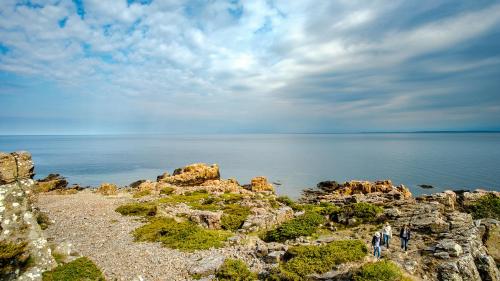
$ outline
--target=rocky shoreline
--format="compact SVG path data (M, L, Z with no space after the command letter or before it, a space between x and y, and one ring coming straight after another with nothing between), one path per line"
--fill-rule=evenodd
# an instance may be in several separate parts
M404 185L394 186L390 180L378 181L322 182L314 189L305 190L299 201L277 196L265 177L256 177L246 186L233 179L221 179L218 165L193 164L159 176L156 181L139 180L126 187L119 187L111 183L104 183L98 188L70 187L64 177L54 174L38 181L33 181L34 165L28 152L0 153L0 245L6 254L0 253L0 280L50 280L48 272L54 272L82 257L88 257L99 269L106 280L378 280L382 275L389 280L500 280L498 267L500 260L498 209L500 193L492 191L448 191L414 197ZM384 223L389 223L394 231L391 248L382 247L382 262L371 256L370 242L375 231L380 231ZM407 253L400 249L396 233L406 224L410 225L412 236Z

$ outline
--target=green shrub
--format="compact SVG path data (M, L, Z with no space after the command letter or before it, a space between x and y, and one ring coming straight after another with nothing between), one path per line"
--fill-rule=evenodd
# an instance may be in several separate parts
M367 253L366 244L359 240L338 240L325 245L319 246L298 246L290 248L285 255L287 262L281 263L277 271L272 274L271 280L304 280L307 276L315 273L320 274L330 271L335 266L343 263L361 260Z
M26 248L28 243L24 242L20 243L15 243L4 241L0 241L0 277L7 275L13 272L15 268L20 267L24 267L27 263L30 257L28 253Z
M131 203L123 205L118 207L115 211L123 215L134 216L152 216L156 215L157 210L157 206L156 204L147 202L148 203Z
M183 222L179 223L170 218L152 218L150 222L134 230L133 234L137 242L139 241L161 242L164 246L185 251L201 250L213 248L218 248L224 246L224 241L232 235L229 232L220 230L211 230L205 229L191 222Z
M279 202L284 204L290 207L295 211L300 211L304 210L304 206L301 204L299 204L297 203L287 196L279 196L276 200Z
M264 240L268 242L283 242L290 239L294 239L303 236L308 236L314 233L319 225L325 222L325 218L321 215L315 212L306 212L306 213L293 219L283 223L275 229L268 231L265 235Z
M476 203L467 208L467 211L472 215L474 219L489 218L493 218L500 221L500 198L499 198L492 194L489 194L479 199Z
M160 194L165 195L169 195L173 194L173 193L175 189L171 187L165 187L160 190Z
M149 190L141 190L143 191L138 191L133 194L134 199L135 198L138 198L146 196L151 194L151 191Z
M42 276L43 281L104 281L105 279L101 271L92 261L85 257L81 257L69 263L57 266L56 268L50 271L44 272Z
M250 208L242 206L238 204L231 204L224 206L223 211L224 213L221 219L221 224L222 228L227 230L234 231L240 228L250 213Z
M226 259L222 265L216 273L216 278L220 281L252 281L257 279L257 276L249 270L247 266L243 261L234 259Z
M363 202L359 202L361 203L356 203L345 206L332 211L331 216L335 217L336 216L342 216L348 218L357 218L360 222L364 222L366 223L370 222L374 222L379 214L383 212L383 208L369 203Z
M354 281L396 281L409 280L404 277L402 271L397 265L390 261L384 260L373 263L369 263L362 266L359 271L354 274Z

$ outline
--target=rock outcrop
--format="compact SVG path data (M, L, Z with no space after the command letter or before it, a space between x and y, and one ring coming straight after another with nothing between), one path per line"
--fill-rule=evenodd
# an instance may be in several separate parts
M307 189L303 191L302 201L307 202L331 202L337 204L347 204L359 202L364 202L373 203L379 205L383 205L387 203L394 203L394 201L404 201L410 199L412 196L411 192L404 185L394 186L390 180L376 181L374 182L353 180L342 184L332 181L319 182L316 189Z
M197 164L192 164L185 167L176 169L172 175L168 175L168 173L162 175L157 178L158 182L163 182L179 186L193 186L200 185L207 181L212 180L219 180L220 176L219 167L215 164L209 166L203 163L195 163Z
M37 181L36 186L36 191L39 192L47 192L59 189L63 189L67 188L68 182L66 179L58 174L50 174L45 178Z
M0 263L0 280L41 280L41 273L52 268L57 265L51 254L51 250L43 236L41 229L37 222L35 214L32 209L30 197L35 187L35 181L30 178L33 176L33 164L30 154L26 152L8 154L0 153L1 161L0 165L1 173L0 177L2 182L0 186L0 252L2 252Z
M112 195L116 195L118 192L118 188L115 184L109 183L102 183L98 189L97 188L96 192L106 196Z
M262 176L258 176L251 179L250 190L253 192L266 192L270 191L270 192L274 191L274 190L273 186L269 183L268 182L267 178Z
M21 151L20 152L6 153L0 151L0 184L6 184L14 182L18 179L29 179L33 178L34 174L34 168L30 152Z

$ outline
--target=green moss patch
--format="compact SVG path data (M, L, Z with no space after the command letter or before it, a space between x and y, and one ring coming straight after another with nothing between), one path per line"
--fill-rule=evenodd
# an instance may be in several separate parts
M389 281L395 281L412 280L404 276L401 270L397 265L390 261L384 260L378 262L365 264L355 273L353 277L354 281L376 281L380 280Z
M251 272L243 261L234 259L226 259L222 265L216 273L217 280L222 281L235 281L233 280L242 281L252 281L257 279L256 274Z
M141 191L135 192L133 195L134 198L138 198L146 196L151 194L151 191L149 190L143 190Z
M134 236L137 241L161 242L164 246L185 251L203 250L206 249L223 247L224 243L231 235L229 232L220 230L207 230L191 222L183 222L179 223L172 219L168 218L155 218L150 220L150 222L136 229L133 233Z
M499 198L492 194L489 194L479 199L476 203L470 206L465 210L470 213L474 219L489 218L493 218L500 221L500 198Z
M364 202L359 202L361 203L356 203L345 206L336 210L332 209L330 216L334 218L334 220L338 220L339 217L350 218L355 218L359 220L359 223L372 223L377 221L378 215L383 212L383 208L380 207L373 204L368 203Z
M18 243L14 243L5 241L0 241L0 277L4 276L13 272L14 269L20 267L24 267L27 263L29 259L29 254L27 251L27 242Z
M336 265L348 262L358 261L367 255L367 249L364 243L358 240L341 240L335 241L323 246L299 246L290 248L285 255L286 261L280 264L277 270L271 274L270 280L305 280L309 274L321 274L330 271Z
M151 203L147 202L148 203L131 203L123 205L118 207L115 211L123 215L134 216L152 216L156 215L157 210L157 206L155 203Z
M175 189L171 187L165 187L160 190L160 194L165 195L169 195L173 194L173 193Z
M105 279L102 273L98 267L89 259L85 257L81 257L69 263L58 266L54 269L43 273L42 278L43 281L87 281L91 280L96 281L104 281Z
M235 231L240 228L250 213L250 209L248 207L244 207L238 204L232 204L224 206L223 211L224 213L221 219L221 224L222 228L228 230Z
M306 213L282 224L275 229L269 231L264 235L263 239L268 242L283 242L290 239L294 239L303 236L310 236L317 230L318 226L325 222L325 218L321 215L315 212L306 212Z

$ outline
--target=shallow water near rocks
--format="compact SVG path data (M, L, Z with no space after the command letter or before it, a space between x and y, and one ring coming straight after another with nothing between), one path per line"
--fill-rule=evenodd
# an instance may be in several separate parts
M55 136L0 136L0 151L28 150L32 153L38 179L50 173L59 173L67 177L71 183L95 186L103 182L112 182L123 186L139 179L154 179L165 171L171 172L176 168L197 162L216 163L220 165L222 178L235 177L241 184L250 182L251 177L262 175L267 176L271 182L279 182L277 193L298 198L302 189L315 186L318 182L326 180L344 181L354 179L372 180L383 179L392 179L394 183L407 185L414 194L437 192L446 189L468 189L483 188L500 191L500 133L393 133L389 134L267 134L245 135L129 135ZM432 185L434 189L422 189L418 185Z

